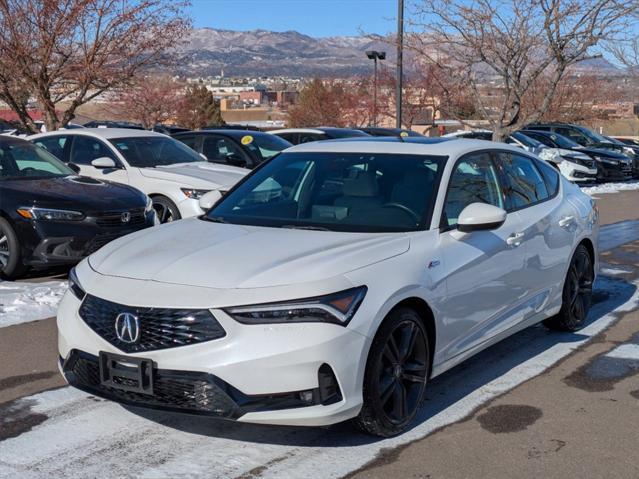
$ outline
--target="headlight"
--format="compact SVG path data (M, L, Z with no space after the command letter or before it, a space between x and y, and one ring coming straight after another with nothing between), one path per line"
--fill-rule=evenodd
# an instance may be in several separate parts
M211 190L194 189L190 189L182 188L181 190L188 198L196 200L199 200L202 196L211 191Z
M148 213L149 213L154 210L153 207L153 202L151 198L147 196L147 200L145 210L145 214Z
M361 286L325 296L278 303L274 303L227 308L223 311L239 322L245 324L297 323L302 322L327 322L342 325L346 325L352 318L361 304L367 292L367 286Z
M85 215L82 212L69 210L51 209L35 207L21 207L16 211L19 215L25 218L35 220L60 221L79 221L83 220Z
M68 285L69 289L78 299L82 301L85 297L86 293L82 287L77 277L76 270L74 267L70 272L68 276Z

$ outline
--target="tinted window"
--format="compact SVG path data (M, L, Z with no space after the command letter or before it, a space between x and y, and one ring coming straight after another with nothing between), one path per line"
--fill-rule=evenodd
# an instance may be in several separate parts
M277 136L265 134L261 134L259 135L246 135L241 140L245 147L252 151L258 160L259 162L267 160L284 150L292 146L289 142Z
M575 129L562 127L558 127L554 130L559 134L583 146L588 146L591 142L584 135Z
M311 133L300 133L299 138L299 144L316 141L327 139L326 135L321 134Z
M75 173L63 163L45 150L27 142L2 142L0 145L0 180L15 179L23 179L46 178L62 176L74 175Z
M184 163L200 162L204 161L200 155L182 143L172 138L161 136L144 136L140 137L135 137L111 139L111 142L131 166L141 168L163 166Z
M71 151L70 162L80 165L90 165L92 161L98 158L107 157L112 159L117 162L117 160L109 148L100 140L87 136L78 136L74 136Z
M176 138L179 141L186 145L192 149L197 151L197 142L198 138L194 135L191 135L187 136L180 136Z
M544 162L539 161L535 163L541 172L544 178L549 195L549 196L553 196L557 193L559 186L559 174L556 169Z
M223 198L209 213L209 218L237 224L279 227L319 228L340 231L409 231L418 229L426 219L437 189L438 173L446 158L412 155L341 153L285 153L274 158L258 170L236 189Z
M240 147L235 144L231 139L219 136L206 136L203 141L202 151L209 161L221 163L227 163L229 157L233 157L242 159L243 157Z
M544 180L541 174L535 165L532 159L519 155L511 153L499 153L498 156L506 181L506 196L508 200L508 210L513 210L525 207L540 202L549 197L548 191Z
M61 160L65 161L64 148L67 143L68 137L66 136L56 136L52 137L41 138L33 142L36 144L36 145L46 150Z
M445 202L443 222L448 226L455 226L460 214L465 207L473 203L484 203L503 208L503 195L499 183L497 171L487 152L467 157L458 162L451 176Z

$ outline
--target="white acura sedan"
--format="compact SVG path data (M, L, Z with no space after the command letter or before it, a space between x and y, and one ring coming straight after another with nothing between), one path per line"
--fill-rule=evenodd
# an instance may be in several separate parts
M83 261L75 270L58 313L60 367L70 384L87 392L126 404L268 424L325 425L351 419L366 432L382 436L397 434L408 426L421 404L429 380L516 331L542 321L552 329L574 331L585 325L597 266L598 216L592 200L545 163L518 148L479 140L380 138L308 143L291 148L256 169L203 215L118 239Z
M34 135L27 139L48 151L66 163L73 164L81 175L130 185L150 196L161 224L183 218L200 215L204 212L199 205L200 197L213 190L227 191L250 170L221 164L210 163L182 143L163 134L142 130L118 128L85 128L66 131L59 131Z

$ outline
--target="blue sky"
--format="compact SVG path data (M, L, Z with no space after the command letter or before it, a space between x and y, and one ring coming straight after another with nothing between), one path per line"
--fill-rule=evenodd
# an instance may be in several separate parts
M233 30L246 30L261 29L278 31L295 30L305 34L318 37L338 35L357 35L361 32L383 34L396 30L397 0L192 0L191 14L196 27L208 27Z

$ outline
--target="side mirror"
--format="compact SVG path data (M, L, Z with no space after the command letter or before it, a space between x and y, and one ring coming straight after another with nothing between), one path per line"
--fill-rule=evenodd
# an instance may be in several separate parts
M102 157L92 160L91 165L96 168L101 169L106 169L117 168L116 164L114 160L108 157Z
M472 203L463 209L458 218L458 230L462 232L469 232L481 230L490 230L498 228L506 221L507 213L501 208L491 205L483 203Z
M73 163L69 162L71 163L67 163L67 166L76 173L79 174L80 174L81 170L79 166L77 164Z
M202 210L207 211L213 207L222 197L222 193L218 190L213 190L203 195L199 200L199 205Z

